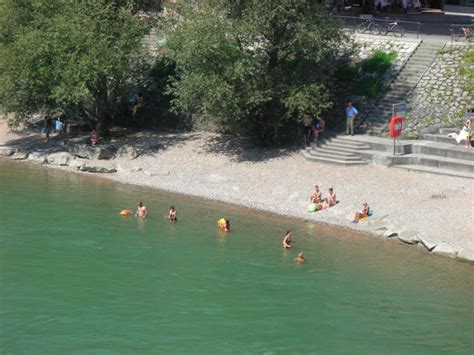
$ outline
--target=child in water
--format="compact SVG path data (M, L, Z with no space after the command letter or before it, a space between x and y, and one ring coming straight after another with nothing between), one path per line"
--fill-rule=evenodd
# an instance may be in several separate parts
M304 263L305 261L304 257L304 253L302 252L300 252L296 258L294 260L295 262L300 263Z
M168 220L171 222L177 222L177 212L174 206L171 206L169 212L168 216Z

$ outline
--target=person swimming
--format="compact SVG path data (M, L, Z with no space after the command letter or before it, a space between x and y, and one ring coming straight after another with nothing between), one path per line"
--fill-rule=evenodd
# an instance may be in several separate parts
M305 262L304 253L302 252L300 252L294 260L295 262L299 263L303 263Z
M177 222L177 212L174 206L171 206L169 212L168 216L168 220L171 222Z
M287 249L291 248L292 238L292 231L288 230L282 242L283 247Z
M219 228L225 231L225 232L229 232L230 230L230 221L228 219L224 218L220 218L217 222L218 228Z
M148 212L146 206L141 202L139 202L137 208L137 212L136 210L135 216L141 218L146 218L148 214Z

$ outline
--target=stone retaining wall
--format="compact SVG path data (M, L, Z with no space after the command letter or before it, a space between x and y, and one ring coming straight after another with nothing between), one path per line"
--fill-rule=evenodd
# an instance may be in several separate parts
M380 50L388 53L393 51L397 53L397 57L393 60L393 68L392 72L398 72L418 46L421 40L397 38L383 36L357 35L354 36L355 43L359 46L355 56L359 59L365 59L377 50Z
M405 136L415 138L421 133L426 132L436 132L439 128L446 127L450 127L461 124L464 116L467 111L474 108L474 100L473 93L467 90L468 79L465 70L474 69L474 65L468 65L465 61L464 57L468 51L473 51L474 47L462 44L446 45L439 53L430 67L424 74L408 99L410 111L406 118Z

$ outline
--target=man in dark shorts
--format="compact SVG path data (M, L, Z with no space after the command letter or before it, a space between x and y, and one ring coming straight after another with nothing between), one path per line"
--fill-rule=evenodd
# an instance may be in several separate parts
M313 124L314 120L313 119L310 115L306 115L304 119L304 142L305 146L309 146L311 141L311 136L313 129Z

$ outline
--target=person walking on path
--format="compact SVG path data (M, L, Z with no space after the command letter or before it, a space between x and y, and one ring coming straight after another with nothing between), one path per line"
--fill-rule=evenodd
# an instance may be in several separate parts
M349 131L352 136L354 135L354 120L358 113L357 109L352 105L352 101L349 101L346 110L346 134L349 135Z
M48 143L49 141L49 136L51 132L52 126L52 118L48 115L44 117L45 125L44 129L46 136L45 142Z

